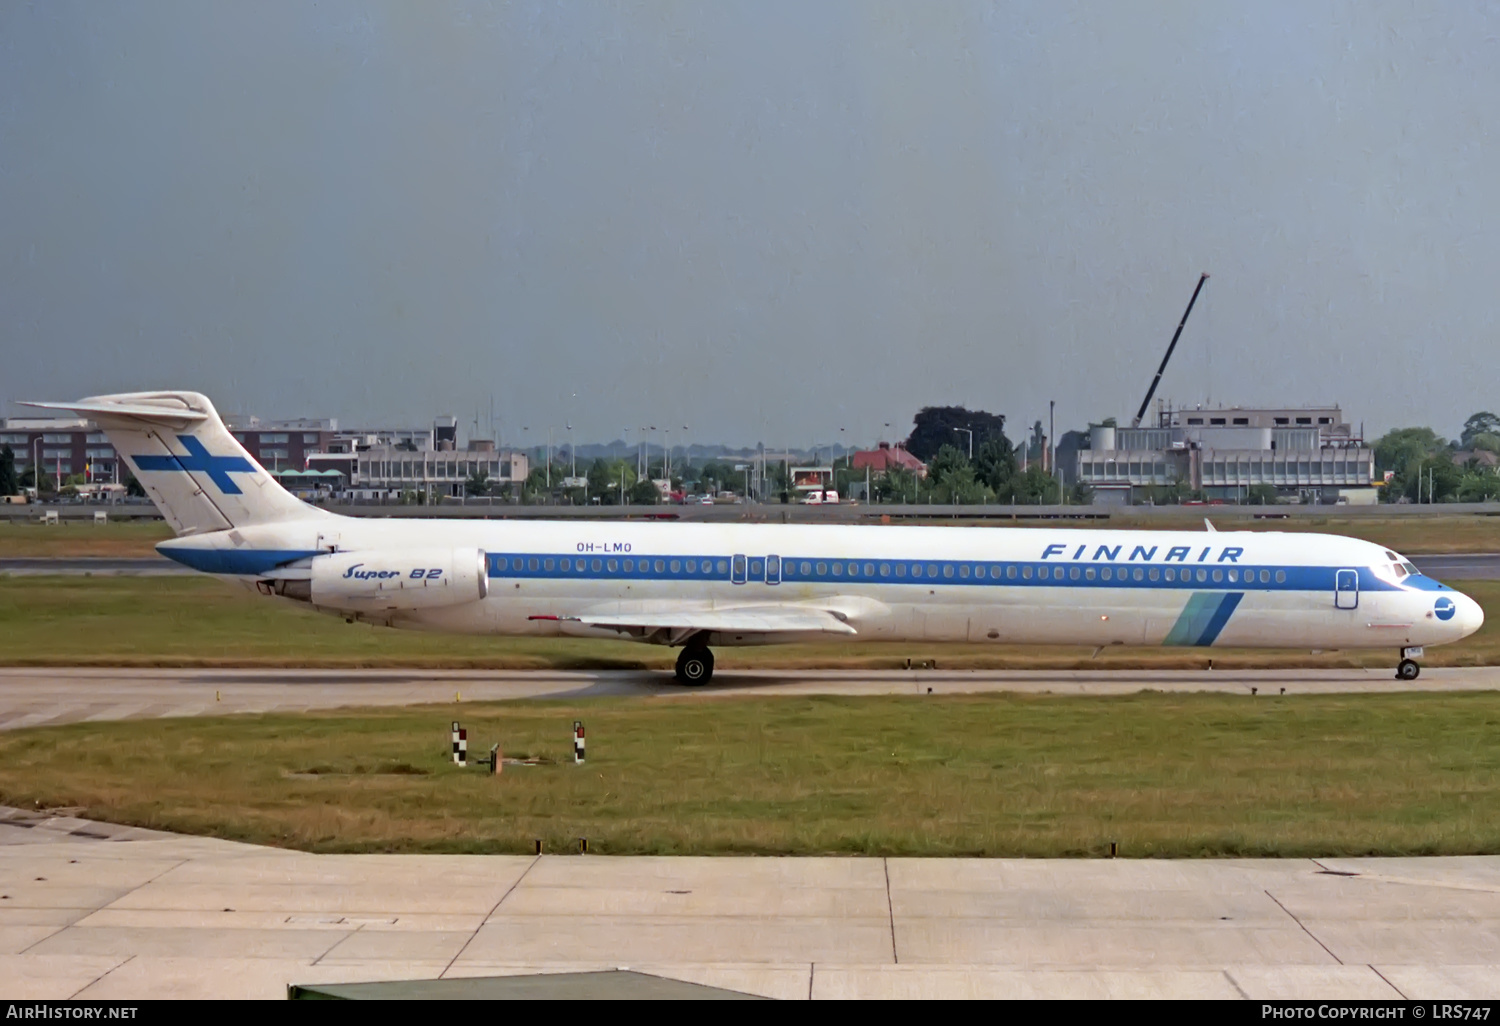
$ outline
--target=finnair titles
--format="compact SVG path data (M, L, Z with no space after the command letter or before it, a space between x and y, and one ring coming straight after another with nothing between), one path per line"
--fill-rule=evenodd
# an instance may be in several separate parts
M348 518L309 506L288 493L240 447L205 396L190 392L151 392L28 405L75 412L96 420L178 535L157 550L186 566L227 579L272 600L300 602L349 620L394 628L481 635L621 638L680 648L675 674L683 684L705 684L713 675L712 647L816 641L959 641L1022 644L1217 646L1295 649L1389 649L1398 658L1397 678L1416 679L1424 647L1457 641L1480 629L1484 613L1473 599L1417 572L1408 560L1377 544L1338 536L1265 532L1160 532L904 526L676 524Z

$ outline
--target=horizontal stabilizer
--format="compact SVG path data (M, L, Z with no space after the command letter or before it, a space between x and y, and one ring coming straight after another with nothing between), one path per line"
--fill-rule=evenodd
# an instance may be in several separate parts
M92 417L114 417L175 425L200 422L209 418L205 412L165 405L109 402L85 399L69 403L39 402L19 402L18 405L46 409L72 412Z

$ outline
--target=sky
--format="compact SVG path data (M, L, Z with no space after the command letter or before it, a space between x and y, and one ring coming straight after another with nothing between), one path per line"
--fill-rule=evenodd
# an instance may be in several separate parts
M579 442L637 437L642 426L705 443L805 445L905 437L920 406L965 404L1030 424L1055 400L1059 430L1135 412L1201 271L1211 274L1157 395L1181 404L1339 404L1368 434L1419 423L1452 437L1471 411L1500 408L1495 277L1500 273L1500 155L1494 137L1500 82L1500 7L1493 3L881 2L877 0L517 3L48 0L0 4L0 402L164 388L204 391L224 412L338 417L343 425L425 424L441 413L512 445L572 434Z

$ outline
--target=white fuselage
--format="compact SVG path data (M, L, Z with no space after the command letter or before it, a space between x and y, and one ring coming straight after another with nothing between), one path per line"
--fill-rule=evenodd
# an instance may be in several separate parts
M437 609L328 610L400 628L475 634L621 636L677 645L682 634L580 623L579 616L629 616L789 605L829 611L855 634L706 631L703 641L723 645L822 640L915 640L1088 645L1175 645L1330 649L1423 646L1456 641L1478 629L1484 616L1473 599L1409 570L1409 563L1379 545L1337 536L1264 532L1191 532L881 526L734 525L581 521L385 520L319 517L180 538L160 545L162 552L191 566L254 585L327 553L399 553L405 550L478 549L487 557L487 596Z

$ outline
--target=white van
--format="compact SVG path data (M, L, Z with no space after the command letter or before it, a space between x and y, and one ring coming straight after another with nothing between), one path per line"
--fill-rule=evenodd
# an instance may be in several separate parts
M801 499L801 504L838 504L840 500L838 492L830 489L818 490L810 492Z

